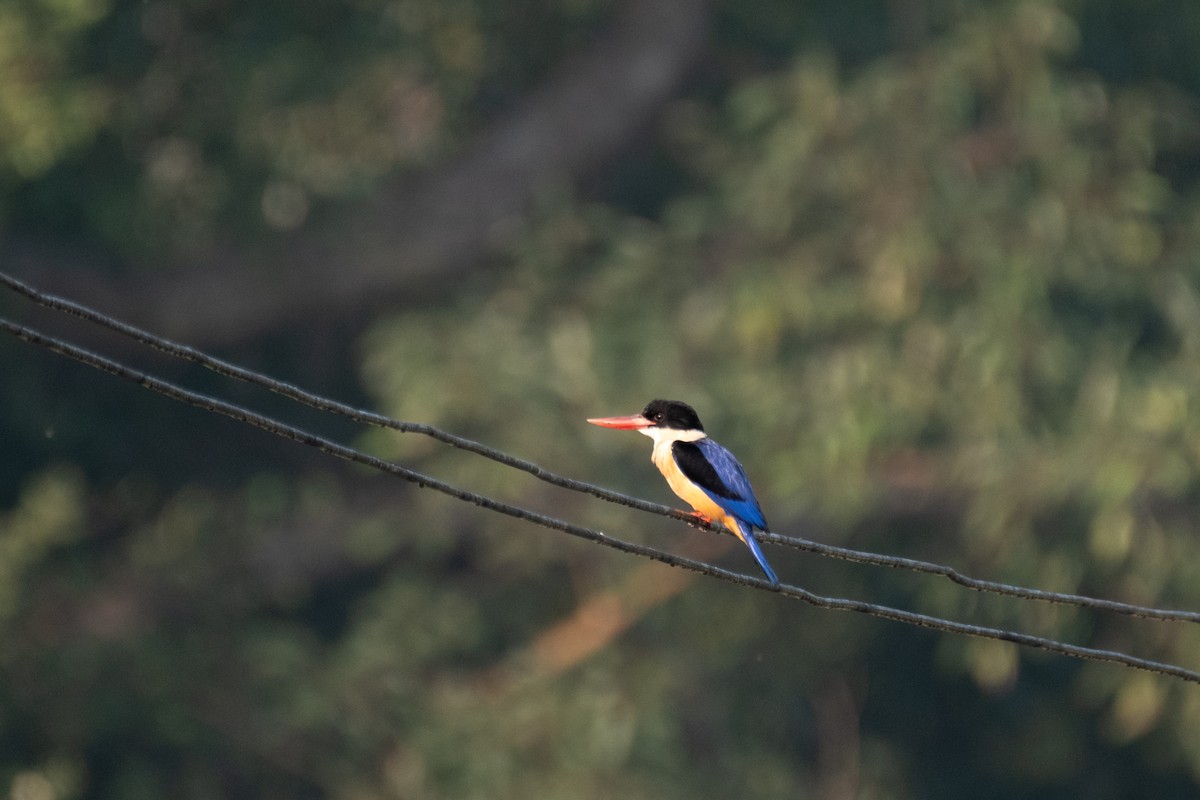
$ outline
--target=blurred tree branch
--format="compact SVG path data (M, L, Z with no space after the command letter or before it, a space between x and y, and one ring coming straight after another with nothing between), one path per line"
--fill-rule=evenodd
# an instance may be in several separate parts
M501 240L542 192L569 183L596 168L639 129L673 91L704 48L710 7L707 0L626 1L607 33L596 40L589 50L568 59L509 114L497 120L461 153L423 175L398 178L355 207L341 209L291 235L256 247L226 241L138 279L109 268L94 254L65 251L48 243L15 239L0 242L0 255L14 270L57 290L88 299L114 314L197 345L233 344L312 316L344 316L385 299L411 299L467 272Z

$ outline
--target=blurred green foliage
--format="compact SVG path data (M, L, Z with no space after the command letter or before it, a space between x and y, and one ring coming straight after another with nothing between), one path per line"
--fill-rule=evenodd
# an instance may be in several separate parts
M987 578L1154 605L1200 609L1200 202L1200 13L1188 2L1000 2L783 2L715 3L707 61L640 142L580 189L551 190L492 263L419 305L370 317L348 351L361 383L327 391L368 398L383 412L475 437L560 471L666 502L643 439L587 428L585 416L636 412L652 396L686 398L747 466L775 530L940 561ZM14 797L436 797L1193 798L1200 786L1200 691L1175 681L823 612L638 562L306 454L65 367L17 343L3 342L2 436L12 442L0 518L0 790ZM6 231L104 248L143 266L227 236L267 243L326 204L353 204L391 174L437 165L593 36L614 8L591 0L303 3L16 1L0 8L0 219ZM770 552L787 582L1198 666L1200 638L1192 629L975 596L943 583ZM678 551L697 546L702 534L556 491L459 451L377 430L359 435L361 446L476 490ZM744 553L732 548L720 561L753 571Z

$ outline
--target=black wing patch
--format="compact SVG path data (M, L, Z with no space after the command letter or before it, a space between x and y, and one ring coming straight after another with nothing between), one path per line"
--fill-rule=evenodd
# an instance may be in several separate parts
M673 457L681 472L690 480L710 494L733 500L745 500L742 496L732 490L721 477L699 446L692 442L682 441L675 441L672 446Z

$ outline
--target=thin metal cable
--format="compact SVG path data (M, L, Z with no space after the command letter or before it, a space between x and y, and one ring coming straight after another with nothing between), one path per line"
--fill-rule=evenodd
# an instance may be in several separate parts
M4 273L0 273L0 284L42 306L106 328L173 357L192 362L224 376L259 386L319 410L338 414L357 422L408 433L420 434L522 471L553 485L639 510L681 520L691 525L724 534L730 534L723 527L700 522L688 513L557 474L534 463L422 423L404 422L319 396L295 386L246 369L125 323L78 303L40 291ZM905 570L942 577L971 590L1016 598L1118 613L1139 618L1200 623L1200 612L1150 607L1081 595L1028 588L968 576L949 566L910 558L884 555L816 542L805 538L769 532L755 535L762 541L849 562Z
M859 613L938 631L1009 642L1075 658L1117 664L1200 684L1200 672L1111 650L1081 646L1004 629L968 624L858 600L820 595L789 584L773 585L760 578L747 576L639 544L616 539L600 531L571 523L468 491L419 472L370 455L236 405L195 392L131 368L93 352L0 317L0 329L23 340L164 395L169 398L252 425L277 436L299 442L348 461L359 463L474 505L625 552L638 555L740 585L778 593L821 608Z

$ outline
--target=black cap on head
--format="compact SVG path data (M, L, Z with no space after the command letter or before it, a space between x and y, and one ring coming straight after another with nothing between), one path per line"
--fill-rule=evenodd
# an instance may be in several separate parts
M642 415L657 427L681 430L695 430L703 432L703 427L695 410L689 405L680 401L656 399L650 402L643 411Z

